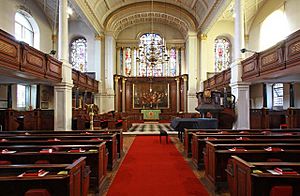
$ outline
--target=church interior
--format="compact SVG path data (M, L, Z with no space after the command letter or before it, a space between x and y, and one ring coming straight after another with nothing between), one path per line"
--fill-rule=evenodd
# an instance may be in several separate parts
M0 0L0 111L0 196L107 196L144 195L277 196L300 196L300 22L300 0Z

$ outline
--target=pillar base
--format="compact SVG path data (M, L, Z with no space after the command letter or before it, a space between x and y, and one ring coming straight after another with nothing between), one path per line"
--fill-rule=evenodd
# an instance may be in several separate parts
M99 96L100 99L100 103L99 107L100 113L104 113L106 112L113 111L114 109L114 101L115 97L114 94L103 94Z
M188 107L187 109L189 110L186 112L193 113L198 112L194 109L198 106L198 101L195 93L194 95L193 95L188 95L188 101L187 99L188 105L187 103Z
M57 131L71 131L72 117L72 90L73 84L67 83L60 83L54 87L54 130Z
M249 129L250 127L250 104L249 83L237 82L236 83L232 83L230 84L231 88L231 92L236 98L235 109L235 113L237 118L236 121L233 126L233 129Z

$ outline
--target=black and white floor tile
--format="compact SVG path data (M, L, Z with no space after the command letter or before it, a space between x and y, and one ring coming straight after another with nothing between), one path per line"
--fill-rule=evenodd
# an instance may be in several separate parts
M126 132L123 133L126 134L124 133L131 134L159 134L161 129L162 130L166 131L170 134L176 134L177 132L173 130L170 126L170 123L136 123L138 124L133 124L131 128Z

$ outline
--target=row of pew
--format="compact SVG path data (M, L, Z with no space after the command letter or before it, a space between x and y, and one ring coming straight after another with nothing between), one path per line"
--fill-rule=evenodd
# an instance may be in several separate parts
M184 146L186 156L191 157L192 161L197 168L205 170L204 180L217 192L229 189L230 194L234 196L248 196L261 195L266 196L289 195L300 195L300 131L296 129L282 130L222 130L218 129L212 130L198 130L186 129Z
M30 195L30 191L37 191L42 190L48 195L85 196L89 193L97 193L102 191L102 188L107 181L107 170L113 170L119 162L119 158L123 155L123 136L121 128L114 130L78 131L18 131L0 132L0 186L1 194L6 195Z

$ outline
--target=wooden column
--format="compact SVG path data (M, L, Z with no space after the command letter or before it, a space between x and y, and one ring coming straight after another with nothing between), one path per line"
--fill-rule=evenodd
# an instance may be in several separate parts
M125 88L126 84L126 79L124 78L122 78L122 112L126 112L126 106L125 108L126 98L126 86Z
M265 83L263 83L263 107L266 108L267 108L267 88Z
M117 76L115 76L115 111L118 112L119 108L119 84L118 86L119 77Z
M290 83L289 90L290 98L289 96L290 100L290 107L295 107L295 103L294 88L294 83Z
M178 78L174 79L176 80L176 111L177 113L180 112L180 79Z
M79 108L79 88L76 88L75 93L75 108Z
M40 109L40 84L37 85L37 89L36 102L36 109Z
M8 109L12 109L12 84L9 84L7 88L7 101L8 99L7 107Z
M186 114L187 110L187 80L188 80L186 75L183 76L184 86L183 90L184 92L183 91L184 96L184 111Z

